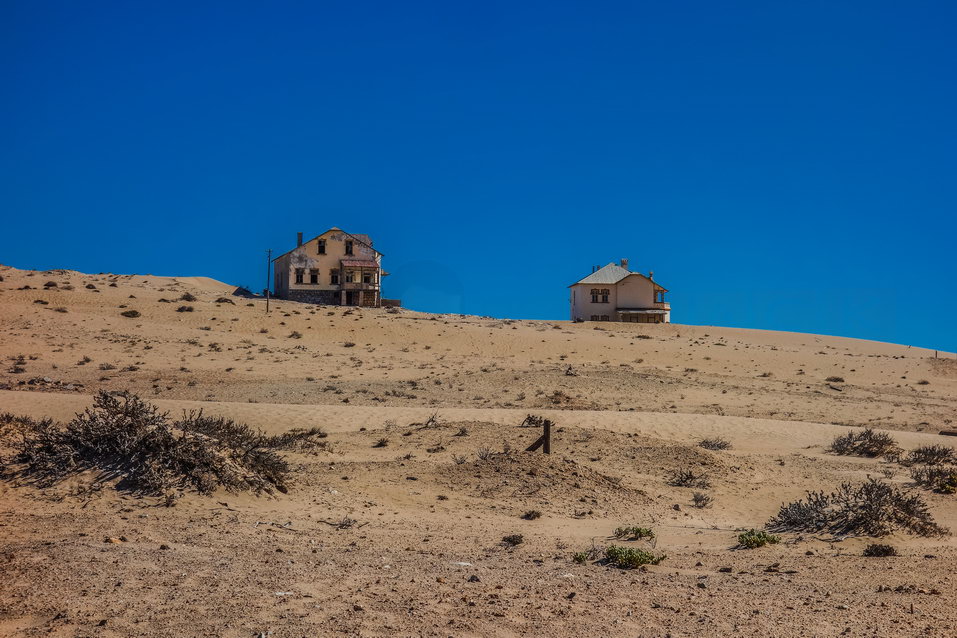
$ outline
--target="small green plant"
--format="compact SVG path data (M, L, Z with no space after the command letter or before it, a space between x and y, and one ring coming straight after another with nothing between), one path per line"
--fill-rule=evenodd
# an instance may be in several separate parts
M741 547L749 549L755 549L770 544L776 544L780 542L781 537L761 530L752 529L738 535L738 542Z
M922 486L944 494L952 494L957 493L957 467L951 466L928 465L911 469L911 476L915 483Z
M899 556L899 554L895 547L885 544L869 544L863 551L862 555L866 557L886 557Z
M657 565L666 558L665 554L650 552L639 548L623 547L612 545L605 549L605 556L607 564L622 568L629 569L635 568L650 564Z
M651 539L655 538L655 533L652 529L636 526L620 526L613 532L613 536L618 539L629 540Z

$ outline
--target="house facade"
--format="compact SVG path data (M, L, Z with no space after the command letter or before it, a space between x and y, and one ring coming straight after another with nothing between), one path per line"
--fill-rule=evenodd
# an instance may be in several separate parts
M305 242L302 233L297 233L297 247L274 259L274 295L279 298L315 304L378 307L382 305L381 292L381 279L384 274L381 267L382 254L373 248L371 238L364 234L352 234L335 227Z
M610 263L603 267L594 269L592 273L570 286L571 320L576 321L610 321L644 323L670 323L670 304L664 300L668 290L653 280L653 272L646 275L628 270L628 259L622 259L619 264Z

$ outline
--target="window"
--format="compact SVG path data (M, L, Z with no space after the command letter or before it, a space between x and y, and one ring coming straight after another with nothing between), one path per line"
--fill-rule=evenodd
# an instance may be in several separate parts
M610 289L591 289L592 303L609 303Z
M609 321L609 316L607 315L602 315L601 317L601 321Z
M319 284L319 269L310 269L310 284Z
M304 277L304 269L300 268L295 268L295 284L302 284Z
M353 244L354 242L348 239L345 243L345 254L348 255L353 255Z
M317 252L319 253L317 254L326 254L326 240L322 239L319 239L317 243L318 248Z
M599 320L599 316L597 315L591 315L590 320L593 321L597 321Z
M354 275L354 271L347 271L346 274L346 282L349 283L353 283L355 282Z
M364 272L362 276L363 283L367 284L371 284L372 282L372 273L368 272Z
M332 270L330 273L330 283L334 285L338 285L340 283L339 276L339 271L337 270Z

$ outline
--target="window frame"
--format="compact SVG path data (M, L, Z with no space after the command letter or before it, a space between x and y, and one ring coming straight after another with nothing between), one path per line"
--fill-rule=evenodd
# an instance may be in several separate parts
M304 280L305 268L294 268L294 280L295 284L303 284Z
M309 283L313 285L317 285L320 283L319 279L320 275L320 271L316 268L311 268L309 274L310 279Z

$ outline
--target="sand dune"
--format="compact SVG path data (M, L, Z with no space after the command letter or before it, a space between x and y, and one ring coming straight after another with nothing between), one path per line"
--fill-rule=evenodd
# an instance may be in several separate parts
M6 579L0 590L0 635L162 635L670 636L953 635L957 546L952 536L922 538L900 533L880 540L898 547L900 558L861 558L869 538L786 533L783 543L754 550L734 549L739 530L763 525L785 501L873 476L912 491L909 469L886 459L836 456L825 449L835 437L863 424L889 432L903 449L957 443L937 432L957 427L957 364L954 354L838 337L672 324L655 326L508 320L278 303L267 316L261 300L231 295L235 288L203 277L119 276L0 268L0 411L65 421L90 404L96 391L132 390L174 414L200 409L275 433L318 425L328 433L328 450L292 455L298 480L288 495L186 494L172 508L102 483L88 471L56 486L40 488L15 478L0 483L0 554ZM574 563L572 553L611 542L611 531L623 524L651 526L666 560L641 572ZM553 455L519 454L541 431L519 426L529 412L554 420ZM710 507L692 506L693 488L669 485L672 472L690 468L709 477ZM919 490L939 523L957 530L956 496ZM727 439L733 447L714 452L696 445L706 436ZM524 536L515 548L500 543L510 533Z

